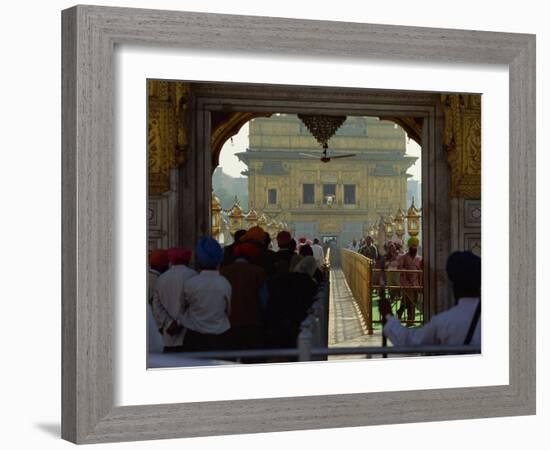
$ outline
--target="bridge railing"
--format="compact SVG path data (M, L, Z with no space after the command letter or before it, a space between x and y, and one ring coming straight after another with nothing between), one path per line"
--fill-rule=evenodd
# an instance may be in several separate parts
M313 347L328 347L328 328L329 306L329 300L330 284L328 279L320 284L319 288L314 301L308 312L307 316L301 324L297 342L297 348L305 355L310 354ZM315 358L319 360L324 358Z
M373 334L372 292L372 270L374 261L357 252L347 249L341 249L341 266L348 285L358 305L366 325L368 334Z
M328 280L330 275L331 263L331 251L330 247L329 247L326 252L324 259L323 266L322 264L321 270L323 273L324 277Z
M375 355L414 356L424 356L435 355L439 356L450 355L481 354L481 346L422 345L424 346L382 347L317 347L313 346L292 348L225 351L192 352L186 353L173 353L169 355L173 358L179 358L183 360L194 359L239 361L243 359L265 359L271 361L277 358L295 358L301 362L325 359L331 355L354 355L367 357Z
M386 297L391 301L392 307L399 316L407 310L406 303L411 302L413 306L414 316L412 318L407 315L407 320L403 321L408 325L422 325L424 322L423 305L423 287L422 282L423 276L423 270L399 269L395 268L379 269L373 267L371 279L373 283L371 287L374 292L380 292L380 289L384 289ZM402 279L402 275L411 275L416 284L412 285L410 282L403 284ZM397 302L400 302L400 306L397 310ZM418 315L417 310L420 312L419 319L417 320Z

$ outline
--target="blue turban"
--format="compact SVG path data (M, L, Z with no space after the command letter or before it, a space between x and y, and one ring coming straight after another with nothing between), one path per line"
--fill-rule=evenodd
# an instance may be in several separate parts
M218 242L214 239L210 237L205 237L200 240L197 245L196 250L196 258L199 265L206 267L213 267L218 266L222 262L223 258L223 251L221 247Z
M463 289L471 291L479 290L481 285L481 258L469 251L456 251L450 255L447 261L446 268L447 275L454 285L458 286Z

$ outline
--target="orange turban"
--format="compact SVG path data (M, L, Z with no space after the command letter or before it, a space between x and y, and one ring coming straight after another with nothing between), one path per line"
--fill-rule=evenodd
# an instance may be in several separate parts
M235 248L234 253L235 257L243 257L250 261L257 259L260 255L261 251L259 247L253 243L249 242L245 242L243 243L239 243Z
M244 236L238 241L242 242L255 241L260 243L264 243L265 233L265 231L259 226L255 226L248 229L248 230Z

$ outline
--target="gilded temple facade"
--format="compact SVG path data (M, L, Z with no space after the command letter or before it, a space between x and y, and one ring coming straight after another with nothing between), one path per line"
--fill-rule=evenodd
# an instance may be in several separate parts
M329 155L356 154L349 158L333 159L327 163L320 162L321 148L303 123L294 115L277 114L267 118L257 118L250 121L249 136L249 149L237 155L247 166L249 201L249 208L264 212L269 219L286 222L297 236L335 240L338 246L345 246L353 239L358 239L368 234L369 228L379 219L407 208L407 171L417 158L406 155L406 133L392 122L369 117L349 117L329 141Z

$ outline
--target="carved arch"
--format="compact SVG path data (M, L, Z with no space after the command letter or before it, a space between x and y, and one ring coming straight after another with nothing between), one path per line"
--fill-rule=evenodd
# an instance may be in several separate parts
M379 119L393 122L399 126L404 129L409 138L413 139L417 144L422 145L422 134L423 118L419 117L386 117L380 116Z
M212 117L211 126L212 130L211 139L212 165L212 171L219 165L219 157L222 148L226 141L237 133L245 123L257 117L270 117L272 113L242 112L234 112L230 113L224 112L213 112Z

